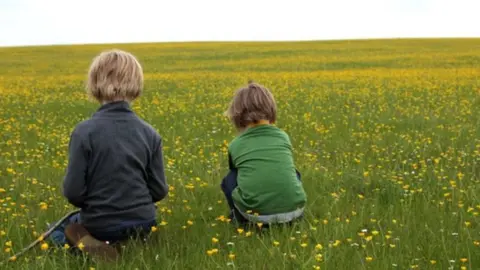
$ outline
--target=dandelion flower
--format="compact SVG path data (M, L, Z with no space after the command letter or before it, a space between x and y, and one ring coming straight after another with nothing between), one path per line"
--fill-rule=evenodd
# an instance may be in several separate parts
M211 256L217 253L218 253L218 249L212 249L207 251L207 255Z
M48 250L49 246L48 243L43 243L41 246L41 250L45 251Z
M373 258L369 256L367 258L366 256L366 261L369 262L373 261Z
M41 210L47 210L48 208L48 204L44 202L41 202L39 205Z

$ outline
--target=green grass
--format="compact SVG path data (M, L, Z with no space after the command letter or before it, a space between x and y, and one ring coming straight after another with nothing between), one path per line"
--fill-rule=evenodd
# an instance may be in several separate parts
M322 269L480 269L480 167L480 68L480 39L433 39L429 40L393 40L269 43L192 43L0 48L0 215L1 260L5 260L35 239L46 227L46 222L54 221L73 209L61 195L61 184L66 164L69 135L74 126L94 113L98 105L88 100L84 92L84 81L90 60L100 51L114 47L128 50L138 56L145 69L145 93L133 106L136 112L155 127L164 139L168 182L173 187L168 198L159 204L159 226L146 247L134 242L126 246L121 260L115 266L69 255L62 248L43 251L38 247L12 263L0 265L2 269L183 269L313 269L318 266ZM251 78L271 89L279 106L278 126L287 131L293 143L296 164L302 174L308 200L305 219L291 227L277 228L261 233L254 230L241 232L220 217L229 212L219 185L228 168L226 145L235 135L234 129L222 115L237 88L245 84ZM13 245L6 252L8 240ZM215 248L217 253L208 255Z

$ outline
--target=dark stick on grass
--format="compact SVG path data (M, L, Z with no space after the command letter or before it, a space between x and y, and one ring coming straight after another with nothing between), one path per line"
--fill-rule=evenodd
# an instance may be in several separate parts
M74 210L76 211L72 211L67 214L53 226L48 230L42 234L39 238L23 249L19 252L12 256L8 259L9 262L13 262L17 260L18 258L37 245L45 239L56 229L60 226L63 222L79 212L79 210Z

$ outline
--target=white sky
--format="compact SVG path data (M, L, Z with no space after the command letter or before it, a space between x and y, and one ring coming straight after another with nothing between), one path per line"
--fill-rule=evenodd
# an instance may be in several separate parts
M59 0L0 0L0 46L87 43L141 42L188 41L299 40L416 37L480 37L480 0L230 0Z

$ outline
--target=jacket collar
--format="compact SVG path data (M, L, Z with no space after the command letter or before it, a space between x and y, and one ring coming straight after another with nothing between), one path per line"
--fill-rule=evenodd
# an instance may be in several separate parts
M113 113L118 114L118 113L123 114L133 114L133 111L132 111L129 103L125 101L117 101L119 102L115 102L107 103L101 106L94 115L95 116L102 116L109 115Z

